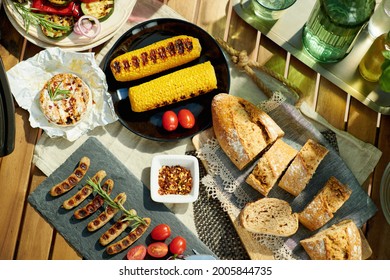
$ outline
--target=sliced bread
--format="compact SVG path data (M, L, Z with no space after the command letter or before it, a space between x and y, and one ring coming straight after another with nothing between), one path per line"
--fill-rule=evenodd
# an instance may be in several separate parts
M278 139L271 147L271 148L264 153L251 173L247 178L246 182L263 195L267 196L269 192L276 183L279 178L290 163L294 158L298 151L286 143L282 139Z
M236 167L240 170L244 169L251 162L267 147L285 134L278 125L263 111L250 102L242 98L224 93L215 95L212 101L211 107L213 127L216 138L222 149Z
M358 260L362 259L362 242L358 228L352 220L344 220L324 230L323 230L308 238L301 240L300 243L311 258L315 260Z
M279 182L279 187L280 187L295 196L298 196L304 189L314 174L319 165L329 151L325 147L311 139L309 139L300 150L284 174Z
M240 212L240 222L241 226L250 232L267 234L286 237L293 235L298 229L299 223L297 214L292 212L290 205L286 201L276 198L262 198L258 200L247 204Z
M322 226L333 218L334 214L349 198L352 192L352 191L348 186L343 184L338 180L332 176L325 185L312 200L304 209L299 215L299 220L304 226L310 230L316 230L322 227Z

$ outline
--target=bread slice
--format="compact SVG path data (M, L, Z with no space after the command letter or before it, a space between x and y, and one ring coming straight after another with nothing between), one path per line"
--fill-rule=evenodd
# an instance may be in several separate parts
M281 179L278 186L285 190L291 194L297 196L301 193L308 183L314 174L319 165L329 151L323 146L311 139L309 139L300 150L297 155L292 162Z
M301 240L300 243L312 260L358 260L362 259L362 242L359 230L356 225L352 220L344 220L326 229L321 231L311 237Z
M299 223L297 214L292 212L290 205L286 201L276 198L262 198L258 200L247 204L240 212L240 222L241 226L250 232L267 234L286 237L293 235L298 229Z
M263 195L267 196L269 192L276 183L276 182L290 163L294 158L298 152L298 151L286 143L282 139L278 139L264 154L260 159L250 175L247 177L246 182Z
M278 125L264 112L248 101L242 98L224 93L220 93L213 97L211 108L213 127L216 138L222 149L239 170L243 169L251 162L268 146L284 135L284 133Z
M310 230L316 230L322 227L322 226L333 218L333 214L348 200L352 192L352 190L347 186L338 181L335 177L331 177L325 185L299 215L299 220L304 226Z

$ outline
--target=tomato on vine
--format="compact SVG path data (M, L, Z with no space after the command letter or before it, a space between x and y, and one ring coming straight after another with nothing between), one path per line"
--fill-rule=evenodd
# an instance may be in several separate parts
M157 241L162 241L168 238L171 234L171 230L168 224L160 224L153 228L153 229L151 232L151 238Z
M178 255L180 255L184 253L186 249L186 240L184 237L180 236L177 236L170 242L169 247L169 251L173 254L177 256Z

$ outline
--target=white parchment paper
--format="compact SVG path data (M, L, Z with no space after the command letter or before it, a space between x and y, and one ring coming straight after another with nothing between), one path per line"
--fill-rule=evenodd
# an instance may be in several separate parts
M100 69L94 58L94 53L83 53L63 51L61 48L53 47L42 51L33 57L19 63L8 71L7 74L11 90L18 105L30 113L29 121L32 127L37 127L41 128L51 137L63 137L70 141L74 141L87 132L99 126L103 126L117 120L118 118L115 113L104 72ZM92 106L80 122L72 126L63 127L49 122L41 110L39 104L39 93L46 82L53 76L59 73L72 73L78 76L90 87L92 96Z

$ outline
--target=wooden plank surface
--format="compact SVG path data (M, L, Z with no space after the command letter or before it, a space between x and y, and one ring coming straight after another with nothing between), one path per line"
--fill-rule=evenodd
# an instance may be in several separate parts
M265 36L247 24L232 11L230 0L209 1L205 0L188 1L176 0L164 0L163 2L188 20L199 25L216 38L225 37L229 44L239 50L247 50L249 55L276 72L287 75L304 94L304 100L335 127L349 132L358 138L377 146L384 153L371 177L363 186L372 197L380 211L368 222L365 231L369 243L373 252L371 259L390 259L390 227L381 211L379 189L383 172L390 160L390 116L379 116L380 123L377 128L378 114L352 98L345 92L341 90L287 53ZM2 191L0 198L0 223L4 226L0 227L0 259L81 259L61 236L46 223L26 202L26 197L45 179L44 175L31 164L34 146L39 136L39 130L31 128L28 121L28 113L20 108L16 108L16 140L14 153L0 159L0 187ZM41 48L27 42L12 26L1 8L0 13L0 54L7 70L18 63L20 59L27 59L39 52ZM253 258L266 259L271 257L264 248L259 248L249 242L246 247ZM247 232L239 232L243 241L247 240ZM97 52L102 48L98 47L93 50Z

